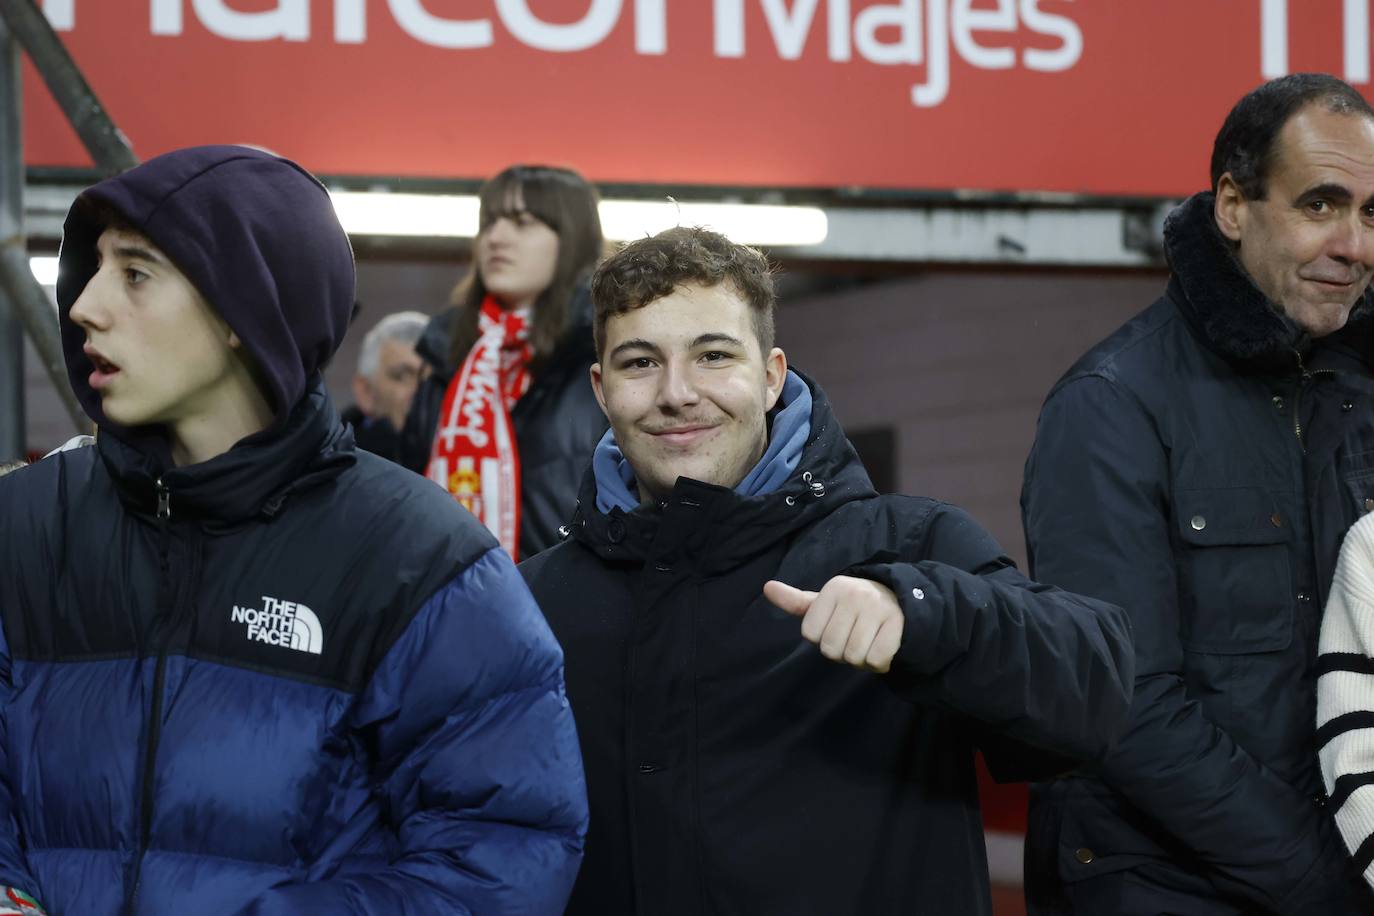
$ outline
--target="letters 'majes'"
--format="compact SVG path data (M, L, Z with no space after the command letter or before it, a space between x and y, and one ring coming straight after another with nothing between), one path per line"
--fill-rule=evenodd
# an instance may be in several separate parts
M704 0L690 4L692 14L712 16L713 53L722 59L746 56L746 7L758 3L778 57L800 59L814 28L824 28L827 58L840 64L858 57L878 66L926 66L926 80L911 89L912 104L925 108L943 103L949 91L951 49L972 67L989 70L1012 69L1019 62L1030 71L1057 72L1071 69L1083 55L1083 31L1070 16L1041 11L1040 0L996 0L995 8L972 8L972 0L903 0L869 5L855 13L852 0ZM374 5L384 4L399 27L417 41L446 49L477 50L495 45L494 17L516 41L542 51L570 53L587 50L605 41L625 14L633 18L635 52L643 56L668 54L667 0L590 0L585 14L576 22L547 23L531 12L529 0L490 0L491 13L469 19L444 18L429 11L422 0L371 0ZM182 35L188 11L208 31L226 40L305 42L311 38L312 0L277 0L274 9L251 12L233 10L226 0L150 0L150 33L161 36ZM343 44L366 43L368 0L313 0L313 4L333 7L333 41ZM43 9L57 31L76 29L78 0L44 0ZM1022 30L1059 41L1057 47L1016 49L996 43L994 36ZM825 25L816 24L823 5Z

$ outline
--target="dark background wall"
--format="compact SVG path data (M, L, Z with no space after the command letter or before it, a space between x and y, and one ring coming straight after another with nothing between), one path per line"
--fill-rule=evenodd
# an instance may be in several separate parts
M817 379L827 392L845 429L894 428L897 491L937 497L965 508L987 527L1024 570L1025 556L1018 504L1024 461L1032 443L1039 409L1050 387L1082 353L1160 295L1165 274L1100 274L1052 272L981 274L934 270L922 276L874 284L835 294L799 298L787 303L779 314L779 340L793 363Z

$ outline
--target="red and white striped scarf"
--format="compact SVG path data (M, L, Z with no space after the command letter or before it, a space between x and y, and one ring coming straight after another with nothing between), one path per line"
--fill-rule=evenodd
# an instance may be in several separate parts
M526 315L504 310L489 296L483 301L479 317L479 337L445 392L427 474L489 528L512 557L517 559L520 518L520 461L509 412L531 383L529 368L533 353L529 340L530 327Z

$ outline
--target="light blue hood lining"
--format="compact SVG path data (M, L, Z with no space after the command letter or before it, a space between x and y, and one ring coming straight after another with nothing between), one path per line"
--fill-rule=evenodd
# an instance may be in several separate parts
M811 433L812 396L808 386L797 374L788 370L780 400L782 407L774 416L770 441L761 459L735 489L742 497L764 495L778 490L798 467L803 449ZM629 513L640 505L635 474L615 441L613 430L608 429L595 450L592 461L597 493L596 505L599 512L606 514L616 507Z

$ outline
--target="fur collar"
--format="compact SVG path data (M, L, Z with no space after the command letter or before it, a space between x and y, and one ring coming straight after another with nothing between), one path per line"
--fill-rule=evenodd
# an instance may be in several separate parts
M1229 241L1222 236L1213 219L1214 196L1210 191L1193 195L1170 214L1164 229L1166 255L1172 274L1171 286L1182 311L1210 349L1231 362L1260 369L1294 368L1294 354L1304 354L1313 343L1306 333L1258 290L1236 257ZM1351 345L1366 363L1374 363L1374 291L1368 290L1356 305L1345 328L1328 338L1331 343Z

